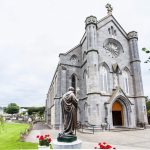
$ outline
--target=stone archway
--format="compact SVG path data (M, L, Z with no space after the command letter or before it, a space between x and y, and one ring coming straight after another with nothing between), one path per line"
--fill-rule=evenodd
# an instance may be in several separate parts
M124 126L124 110L122 109L124 109L121 103L117 100L113 103L112 108L112 116L113 126Z

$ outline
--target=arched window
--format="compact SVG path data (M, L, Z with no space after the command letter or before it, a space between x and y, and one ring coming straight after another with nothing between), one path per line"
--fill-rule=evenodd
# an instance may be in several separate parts
M123 88L125 93L129 94L129 84L128 73L125 71L123 71Z
M112 25L111 28L111 34L114 35L114 30Z
M86 52L84 50L83 57L83 62L86 58Z
M100 70L101 82L101 90L104 92L108 92L108 74L107 70L103 65Z
M86 95L87 93L87 72L88 71L84 70L83 75L83 81L84 87L83 92L84 90L83 94L85 92Z
M73 73L71 80L71 85L74 89L76 94L76 77Z

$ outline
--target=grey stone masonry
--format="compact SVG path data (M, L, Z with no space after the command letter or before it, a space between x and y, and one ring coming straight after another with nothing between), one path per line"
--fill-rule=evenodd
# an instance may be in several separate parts
M143 88L141 72L140 62L141 62L139 57L138 46L138 36L136 31L133 31L128 33L129 43L130 52L131 60L130 64L131 62L132 71L134 76L133 80L134 84L134 90L135 102L137 109L136 108L137 119L136 117L138 123L139 122L143 122L143 121L147 123L147 120L145 116L144 117L145 110L144 110L146 106L145 107L145 103Z
M111 13L110 12L107 16L98 21L95 16L90 16L85 19L85 32L79 44L65 53L61 53L59 56L59 62L55 73L48 91L46 103L46 120L49 125L57 129L62 127L61 116L61 108L60 104L63 94L67 92L67 89L72 85L75 89L75 93L78 99L79 99L78 104L77 120L83 124L89 123L100 127L105 124L111 128L120 127L134 128L141 124L147 123L147 118L145 101L142 80L140 62L138 47L138 36L136 31L132 31L127 34Z

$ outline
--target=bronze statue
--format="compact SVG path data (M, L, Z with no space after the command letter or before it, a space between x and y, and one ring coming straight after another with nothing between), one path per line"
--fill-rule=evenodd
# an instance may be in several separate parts
M62 132L66 135L71 134L73 134L74 131L76 127L77 119L77 99L74 93L74 88L72 87L71 86L68 90L68 92L64 94L61 101L62 113L62 122L64 126L64 131Z
M57 140L61 142L71 142L77 140L77 138L74 134L75 128L76 130L77 118L77 99L74 93L74 88L72 87L71 86L68 90L68 92L64 94L61 101L62 115L62 123L64 127L63 131L61 132L63 133L59 133Z

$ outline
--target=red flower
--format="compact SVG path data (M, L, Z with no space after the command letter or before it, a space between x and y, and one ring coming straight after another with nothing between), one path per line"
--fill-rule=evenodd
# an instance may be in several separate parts
M39 140L44 140L44 137L42 136L40 136Z
M49 144L52 140L49 134L44 134L46 135L39 135L41 136L37 135L37 137L39 140L39 145L49 145Z
M50 137L48 140L49 144L52 140Z
M100 148L103 149L105 148L105 146L101 144L100 143Z
M109 145L108 145L104 148L109 149L113 147Z
M102 143L98 143L98 147L95 146L94 149L110 149L113 147L105 142L100 142ZM116 148L112 148L114 149L116 149Z

